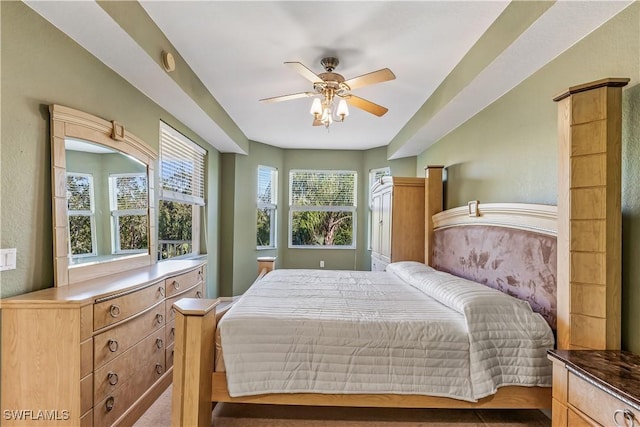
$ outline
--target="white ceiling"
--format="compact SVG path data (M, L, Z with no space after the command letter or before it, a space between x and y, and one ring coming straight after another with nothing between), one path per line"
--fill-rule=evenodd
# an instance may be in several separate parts
M193 1L141 1L142 7L168 39L174 48L248 139L284 148L364 149L388 145L414 116L452 70L508 5L509 1L324 1ZM418 129L389 156L394 158L416 155L491 103L629 5L631 1L558 1L465 87L425 123L419 122ZM158 63L95 2L28 1L28 5L67 34L219 150L225 152L245 152L233 136L162 70ZM312 90L312 84L282 63L297 60L316 73L324 72L319 61L326 56L336 56L341 62L335 70L347 79L387 67L397 76L395 80L353 90L354 94L389 108L387 115L378 117L352 107L345 123L334 123L329 130L311 126L310 99L304 98L271 104L259 103L258 99Z

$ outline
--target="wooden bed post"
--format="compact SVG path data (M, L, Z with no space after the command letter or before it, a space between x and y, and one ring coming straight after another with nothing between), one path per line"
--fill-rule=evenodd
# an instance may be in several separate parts
M211 375L214 362L214 340L216 324L215 309L220 300L185 298L173 303L176 310L176 328L173 378L172 411L172 427L178 427L185 426L210 427L212 420L212 403L211 399L212 381Z
M259 277L262 274L263 270L267 270L263 273L265 274L275 269L275 263L276 257L259 257L257 258L258 266L258 273Z
M572 87L554 98L558 105L558 215L557 328L559 349L619 349L621 340L621 127L622 114L621 105L622 88L629 82L629 78L610 78Z
M443 210L444 201L443 200L443 183L442 178L444 166L429 165L425 169L425 250L424 254L426 265L431 265L433 249L433 222L432 217Z

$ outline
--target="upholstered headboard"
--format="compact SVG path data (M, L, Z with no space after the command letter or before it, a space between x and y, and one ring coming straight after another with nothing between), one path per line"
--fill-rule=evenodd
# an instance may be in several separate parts
M557 210L555 206L527 204L481 204L471 201L469 206L447 210L433 216L434 240L431 264L434 268L481 283L529 302L533 310L541 314L552 328L556 330L557 246Z

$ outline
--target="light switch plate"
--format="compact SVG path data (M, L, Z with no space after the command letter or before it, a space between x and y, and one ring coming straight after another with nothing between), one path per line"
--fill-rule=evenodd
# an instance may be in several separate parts
M17 248L10 248L8 249L0 249L0 271L12 270L16 269L16 260Z

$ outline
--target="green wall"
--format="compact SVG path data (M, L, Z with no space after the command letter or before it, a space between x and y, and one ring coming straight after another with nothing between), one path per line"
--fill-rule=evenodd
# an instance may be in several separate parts
M248 155L222 154L222 166L221 257L220 278L222 295L239 295L246 291L257 276L256 258L262 256L277 256L276 268L318 268L321 260L325 261L325 269L353 269L370 270L370 253L367 240L368 220L368 175L370 169L390 166L392 173L398 176L416 176L416 157L387 161L385 147L360 151L342 151L282 149L251 141ZM288 184L288 174L291 169L334 169L354 170L358 173L357 202L356 249L288 249L288 242ZM257 169L258 165L270 166L278 169L277 250L256 250L256 221ZM423 171L417 176L425 176Z
M640 3L636 3L591 34L474 117L420 154L417 163L419 171L427 164L442 164L446 166L445 200L447 208L465 205L470 199L485 202L523 202L549 204L557 204L557 106L551 98L569 87L608 77L627 77L632 79L623 92L623 162L622 166L623 244L623 348L640 353L640 265L634 258L640 251L640 79Z
M217 295L218 257L218 213L220 154L189 129L128 83L117 74L21 2L0 2L2 47L1 54L1 89L0 160L0 248L17 248L17 269L0 273L0 297L7 297L53 286L53 271L49 119L48 105L55 103L78 109L109 120L116 120L125 125L127 129L157 150L159 143L159 121L163 120L208 150L208 225L205 229L206 239L209 245L207 290L210 296Z

